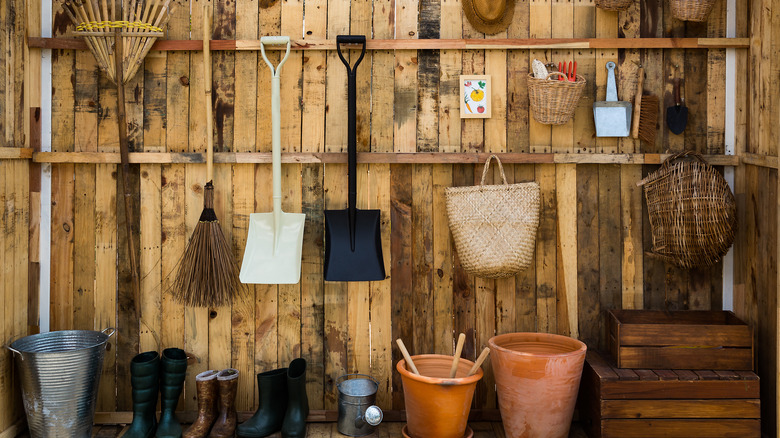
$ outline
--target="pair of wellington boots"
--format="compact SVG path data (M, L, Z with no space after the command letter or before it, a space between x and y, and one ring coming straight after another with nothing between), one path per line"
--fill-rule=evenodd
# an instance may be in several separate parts
M258 438L267 436L280 431L283 438L302 438L306 436L306 421L309 411L306 390L306 360L299 358L292 361L288 367L258 374L257 378L259 391L259 408L250 419L238 426L236 436L243 438Z
M182 438L195 438L216 437L220 438L233 437L237 423L237 415L235 405L239 374L238 370L230 368L221 371L209 370L196 375L196 387L198 403L198 417L184 433Z
M126 438L180 438L182 433L182 428L174 416L175 409L182 391L187 369L187 356L183 350L176 348L168 348L163 351L162 357L155 351L145 352L135 356L131 362L131 377L133 408L133 421L128 429L122 436ZM156 418L156 410L159 390L161 405L161 413L159 423Z

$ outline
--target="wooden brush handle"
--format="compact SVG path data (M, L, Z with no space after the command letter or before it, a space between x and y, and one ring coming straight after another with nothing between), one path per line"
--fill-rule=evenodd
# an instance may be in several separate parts
M479 368L487 357L490 352L490 348L489 347L485 347L475 363L467 375L467 377L473 375Z
M465 334L461 333L459 336L456 347L455 356L454 354L452 366L450 372L450 378L454 378L456 375L459 362L462 352L463 346L465 342Z
M399 337L396 341L399 347L406 362L413 373L417 375L421 375L420 374L410 356L402 340Z
M638 71L638 75L636 91L634 102L634 108L633 112L631 136L636 139L638 138L639 134L639 127L641 108L641 104L643 91L644 79L644 71L643 67L639 67Z
M207 182L213 181L213 118L212 111L211 68L210 45L210 33L211 27L209 17L208 2L204 2L203 7L203 47L204 85L204 96L206 115L207 158Z

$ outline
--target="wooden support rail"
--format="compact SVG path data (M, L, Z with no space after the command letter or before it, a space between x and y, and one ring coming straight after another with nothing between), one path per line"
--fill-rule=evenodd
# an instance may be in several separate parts
M665 49L684 49L750 48L749 38L583 38L579 39L567 38L555 39L410 39L406 40L388 39L367 40L367 50L432 50L455 49L465 50L492 49ZM50 38L28 37L28 46L36 48L87 50L86 42L79 38ZM202 51L202 43L198 40L157 40L150 50L163 51ZM260 40L211 40L210 49L216 51L223 50L256 51L260 49ZM292 40L292 50L335 50L336 46L335 40ZM265 50L283 50L284 46L268 46Z
M744 153L741 159L743 164L776 169L778 168L778 157L774 156L770 156L751 153Z
M33 152L33 148L26 148L4 147L0 147L0 159L28 159L32 158Z
M498 153L499 158L506 164L635 164L660 164L670 154L601 154L595 153L569 154L535 153ZM362 152L357 154L358 163L421 164L453 164L484 163L490 154L486 153L382 153ZM120 163L119 153L83 152L41 152L33 154L33 161L39 163ZM130 154L130 163L158 164L177 163L205 163L205 153L168 153L138 152ZM347 163L347 153L282 153L283 163ZM271 163L271 153L240 153L224 152L214 154L214 163ZM738 156L718 155L705 155L704 157L711 165L736 166L740 163Z

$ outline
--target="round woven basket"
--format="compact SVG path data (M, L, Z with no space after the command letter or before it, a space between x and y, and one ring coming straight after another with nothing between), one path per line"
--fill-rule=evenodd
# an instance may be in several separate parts
M595 0L596 6L602 9L610 11L623 11L629 8L634 2L634 0Z
M652 255L686 269L715 265L727 253L734 240L737 224L735 199L728 184L722 175L696 152L686 151L670 156L661 167L639 183L644 189L652 235Z
M672 15L679 20L685 21L702 22L707 21L707 18L716 1L717 0L670 0Z
M585 77L577 75L576 82L542 79L535 78L532 73L528 75L528 90L530 105L534 119L539 123L553 125L561 125L567 123L573 116L586 83ZM564 76L561 72L552 72L547 76L559 75Z

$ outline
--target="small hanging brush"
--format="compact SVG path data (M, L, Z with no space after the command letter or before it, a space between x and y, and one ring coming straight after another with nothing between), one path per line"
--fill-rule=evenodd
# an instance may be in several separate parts
M659 101L656 96L643 94L644 76L644 71L643 67L639 67L638 72L637 88L635 97L631 136L636 139L640 139L651 145L655 143L655 139L657 131L657 122L659 110Z
M212 126L213 120L211 102L211 67L209 41L210 26L207 5L210 3L204 2L203 25L204 74L207 135L207 182L204 188L204 208L181 261L173 287L173 295L176 300L186 305L201 307L217 307L231 304L233 297L238 296L243 289L239 279L239 269L233 257L230 246L227 242L213 208L214 189L213 184L213 137Z

